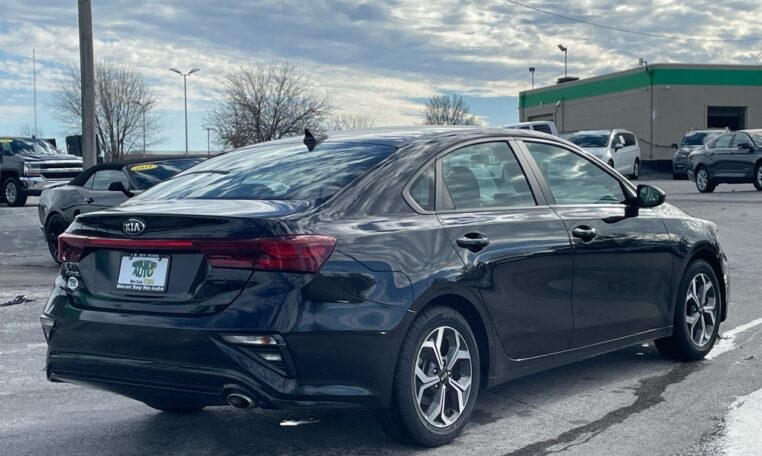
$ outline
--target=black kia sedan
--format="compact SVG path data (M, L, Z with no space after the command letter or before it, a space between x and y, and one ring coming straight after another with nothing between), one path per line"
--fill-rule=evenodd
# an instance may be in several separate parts
M700 193L712 193L718 184L725 183L753 183L756 189L762 191L762 129L757 130L743 130L725 133L688 155L688 168L687 173L690 180L694 181Z
M396 439L426 446L442 445L457 437L471 416L480 391L508 380L650 340L668 357L695 361L710 352L727 313L729 289L726 258L718 242L716 226L664 203L664 192L647 185L633 186L626 178L564 139L530 131L457 127L361 130L268 142L209 160L112 209L80 215L59 239L62 267L41 319L48 346L46 369L50 381L75 383L121 394L163 411L179 413L227 404L242 408L289 409L360 408L376 410L381 426Z

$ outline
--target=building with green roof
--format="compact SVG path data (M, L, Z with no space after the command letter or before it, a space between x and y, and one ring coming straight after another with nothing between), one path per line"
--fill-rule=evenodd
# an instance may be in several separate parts
M678 64L653 64L609 74L521 92L519 96L520 119L524 121L553 120L560 131L623 128L636 133L644 160L671 160L674 151L671 145L679 141L686 131L709 128L728 128L733 129L762 128L762 66Z

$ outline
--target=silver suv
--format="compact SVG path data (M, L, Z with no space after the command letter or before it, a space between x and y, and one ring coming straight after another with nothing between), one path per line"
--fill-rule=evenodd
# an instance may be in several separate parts
M10 206L23 206L26 202L28 196L39 196L43 189L61 183L66 183L82 172L82 158L66 154L53 147L49 142L41 139L21 137L0 137L0 201L4 201Z

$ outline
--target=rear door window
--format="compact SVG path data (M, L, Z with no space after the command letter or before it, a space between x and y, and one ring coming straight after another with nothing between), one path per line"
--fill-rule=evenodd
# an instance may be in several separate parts
M492 142L466 146L451 153L442 158L442 170L444 183L456 210L472 210L509 207L534 206L536 203L525 175L513 153L506 142Z
M552 134L552 132L550 126L546 124L537 124L535 125L534 126L534 130L537 131L545 133Z
M420 208L426 211L433 211L435 204L435 167L433 162L414 180L410 187L409 192L410 196Z
M713 148L718 149L722 149L729 148L733 137L733 134L722 134L715 142Z
M270 144L237 150L212 159L153 187L137 197L142 200L193 199L294 200L301 200L319 204L367 172L396 150L393 145L352 142L328 142L319 144L311 151L301 143L289 142L284 144Z

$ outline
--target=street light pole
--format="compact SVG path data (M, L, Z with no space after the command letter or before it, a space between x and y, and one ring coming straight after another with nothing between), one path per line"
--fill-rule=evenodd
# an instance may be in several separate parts
M141 101L134 100L133 103L141 107L142 113L142 124L143 144L143 153L146 154L146 104L139 102Z
M564 52L564 78L568 77L567 68L567 62L568 48L562 45L563 44L558 44L558 48L563 52Z
M81 111L82 123L82 146L83 168L86 169L96 164L97 160L96 129L96 114L95 109L96 103L93 41L91 0L78 0L79 31L81 88L81 101L82 107Z
M207 158L211 157L210 156L210 131L214 129L212 128L208 128L208 127L204 129L207 131Z
M188 138L188 121L187 98L187 77L196 72L200 71L199 67L191 69L188 73L184 73L174 67L169 70L179 74L183 77L184 87L184 100L185 122L185 154L187 157L189 153Z
M531 74L531 89L534 90L535 84L535 67L529 67L529 70Z

